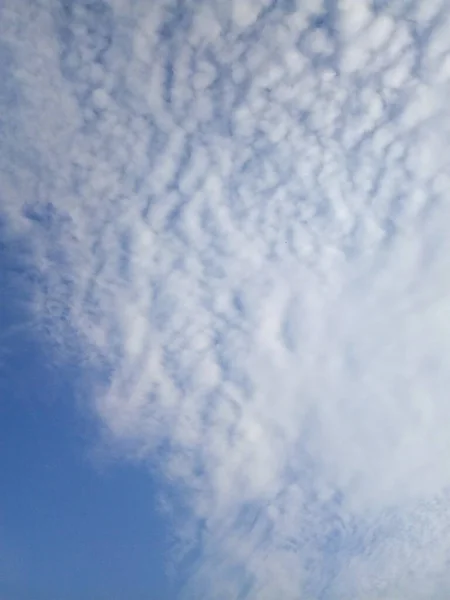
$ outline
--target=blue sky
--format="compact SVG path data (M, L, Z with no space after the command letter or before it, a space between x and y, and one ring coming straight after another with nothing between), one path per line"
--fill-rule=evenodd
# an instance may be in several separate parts
M20 267L15 256L2 255L1 286L6 302L2 302L0 314L0 336L3 342L1 366L0 445L0 470L2 474L2 492L0 502L1 559L0 578L0 597L18 599L87 598L173 598L173 590L166 572L170 535L160 511L156 510L158 490L148 471L136 464L122 462L95 451L92 420L78 410L79 379L83 377L83 369L75 363L52 365L47 351L29 328L29 316L23 309L23 295L17 292L19 278L28 276Z
M448 404L450 344L450 173L448 161L450 71L449 0L399 1L166 0L3 0L0 11L0 600L63 598L178 600L334 600L439 599L449 597L450 408Z

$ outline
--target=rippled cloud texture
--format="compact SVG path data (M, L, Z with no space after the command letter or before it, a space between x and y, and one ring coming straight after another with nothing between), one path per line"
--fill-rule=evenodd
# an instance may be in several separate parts
M412 1L176 0L2 0L0 11L0 215L11 242L19 243L32 275L32 309L48 342L62 357L81 347L83 361L99 374L89 382L87 403L98 417L104 436L123 453L152 463L185 503L177 557L189 567L181 598L229 600L441 599L450 597L450 368L450 108L450 2L443 0Z

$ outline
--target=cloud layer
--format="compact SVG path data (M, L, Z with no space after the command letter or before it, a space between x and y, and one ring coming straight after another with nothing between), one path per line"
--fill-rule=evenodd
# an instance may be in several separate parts
M188 574L181 596L210 599L318 599L445 598L450 592L449 484L450 294L450 186L448 164L450 54L448 1L309 2L252 0L228 2L127 0L64 2L6 0L0 9L1 216L10 233L30 250L28 265L33 268L33 310L52 342L67 353L75 345L99 375L90 385L89 401L109 439L126 453L150 461L182 496L188 512L179 540Z

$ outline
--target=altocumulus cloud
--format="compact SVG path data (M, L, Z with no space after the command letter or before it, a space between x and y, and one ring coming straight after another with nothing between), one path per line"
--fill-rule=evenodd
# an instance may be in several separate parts
M450 183L449 178L450 4L447 0L349 1L215 0L108 0L2 0L0 11L1 217L10 237L28 250L23 257L33 272L31 309L52 346L69 355L74 344L98 375L89 382L88 401L109 441L134 458L152 462L169 484L182 492L188 515L180 534L180 553L190 563L182 598L347 600L447 598L450 594L450 464L450 368Z

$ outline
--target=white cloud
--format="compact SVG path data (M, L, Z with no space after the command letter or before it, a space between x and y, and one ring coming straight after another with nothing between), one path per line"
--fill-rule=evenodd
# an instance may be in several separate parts
M2 159L2 210L12 231L32 245L43 282L37 291L35 310L51 324L51 334L63 344L76 331L88 361L110 369L107 381L92 383L92 406L116 443L154 464L156 450L162 474L183 490L190 508L189 543L200 550L184 595L197 598L427 598L448 592L448 456L450 325L447 303L450 291L448 139L448 2L430 2L428 13L415 2L376 3L348 2L328 11L318 2L307 10L292 3L237 3L230 16L219 4L176 8L175 3L81 2L73 9L51 12L45 1L28 20L28 2L9 2L1 9L2 37L16 61L5 77L21 98L14 106L0 94L3 110L18 123L16 134L2 141L7 157ZM22 212L31 203L37 216L32 222Z

